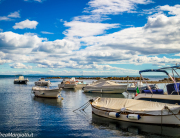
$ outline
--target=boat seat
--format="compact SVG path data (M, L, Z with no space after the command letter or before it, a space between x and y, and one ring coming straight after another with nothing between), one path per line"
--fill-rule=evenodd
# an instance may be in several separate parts
M164 94L164 93L163 89L158 89L156 90L152 89L153 94ZM150 93L151 95L151 91L149 90L142 90L142 93Z
M177 91L180 91L180 83L177 83L175 84L176 83L168 84L166 86L167 87L167 91L170 96L172 94L172 95L178 95ZM178 86L176 87L176 86ZM177 84L177 85L176 85ZM180 93L179 94L180 94Z

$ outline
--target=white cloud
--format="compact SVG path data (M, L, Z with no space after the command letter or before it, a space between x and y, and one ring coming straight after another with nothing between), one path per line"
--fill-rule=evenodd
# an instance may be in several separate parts
M149 0L105 0L107 1L101 0L92 0L88 3L89 7L84 11L88 12L89 11L94 14L118 14L124 12L136 12L133 10L136 10L136 5L139 4L148 4L153 2Z
M38 22L36 21L31 21L27 19L21 22L17 23L14 23L16 24L12 27L15 29L23 29L27 28L32 29L36 29L36 27L38 24Z
M29 1L29 2L33 1L40 2L40 3L44 1L45 0L23 0L25 1Z
M13 63L15 64L10 64L11 69L12 68L19 69L32 69L32 66L27 66L21 63Z
M40 71L35 71L29 70L25 70L23 71L6 71L0 72L1 75L7 74L12 75L21 74L25 75L32 74L44 74Z
M161 15L157 15L156 17L149 17L148 20L147 25L146 23L145 28L156 28L169 26L173 25L177 25L180 24L180 19L179 19L175 17L168 17L163 14L159 14Z
M10 21L14 18L20 18L20 16L19 11L15 11L15 12L8 14L10 15L4 16L0 16L0 22L2 20L6 21Z
M1 65L9 60L16 63L20 61L23 63L35 63L37 68L61 69L67 68L71 70L66 72L70 74L72 70L82 70L82 69L99 74L108 73L115 72L113 73L118 73L118 71L125 72L129 73L131 70L127 70L119 67L115 67L108 64L133 64L138 65L143 64L160 65L175 64L180 62L178 58L171 58L163 57L161 58L157 55L162 54L173 54L180 53L180 49L178 49L180 42L179 36L180 32L179 26L180 24L180 19L178 15L174 15L169 17L162 13L152 15L148 18L147 23L142 27L132 27L117 31L117 32L109 34L105 34L105 31L109 29L118 27L120 24L110 24L98 23L82 22L89 20L84 17L78 17L71 22L65 22L64 25L69 28L63 33L67 36L61 40L47 41L47 39L38 37L36 34L27 34L21 35L11 32L0 32L0 49L5 54L1 57ZM132 72L137 72L133 69ZM85 46L86 48L80 47ZM177 11L177 5L176 8Z
M2 20L7 21L11 20L11 19L5 16L0 16L0 22Z
M33 1L42 2L42 0L41 0L35 0Z
M113 28L117 28L119 24L113 24L93 23L83 22L77 21L73 21L71 22L66 22L63 24L67 27L70 27L70 29L67 29L67 30L63 32L66 36L71 38L72 37L84 37L98 35L105 33L104 29L105 30L107 30Z
M44 38L40 38L36 35L30 34L29 33L22 35L16 33L10 32L0 32L0 47L2 52L9 53L9 52L16 53L25 53L29 52L30 48L34 48L38 46L42 41L43 40L47 40Z
M0 32L2 32L4 30L0 28Z
M180 56L180 53L176 54L173 56Z
M47 68L49 66L46 65L38 64L37 67L42 68Z
M40 32L43 34L54 34L54 33L43 31Z
M174 64L179 63L180 63L180 59L178 59L168 58L164 56L165 57L160 58L156 56L154 57L140 56L136 56L130 60L130 63L139 65L142 64L147 64L160 65L164 65L169 63L170 64L176 65Z
M11 60L5 60L0 58L0 65L1 65L5 63L11 63L13 61Z
M14 18L20 18L20 16L19 11L16 11L12 13L7 16L7 17Z
M159 6L159 10L165 11L169 11L168 14L173 15L180 15L180 5L171 6L167 5L163 6Z
M105 20L110 20L110 18L106 17L108 16L98 14L94 14L92 15L85 15L77 16L72 19L75 21L88 22L101 22Z
M78 50L79 48L79 44L76 46L77 43L74 42L69 40L63 39L61 40L49 41L41 42L41 44L39 44L39 46L33 49L33 52L38 52L40 51L50 53L68 53L72 51L73 50Z

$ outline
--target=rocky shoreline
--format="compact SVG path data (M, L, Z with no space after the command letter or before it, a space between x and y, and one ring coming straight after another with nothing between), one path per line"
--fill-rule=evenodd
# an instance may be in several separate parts
M105 77L102 79L111 80L122 80L122 82L120 81L119 83L125 83L129 81L130 82L138 80L142 80L142 78L138 77L132 77L126 76L128 77ZM169 78L164 78L163 80L155 81L149 81L149 78L143 78L149 83L173 83L173 81ZM98 80L102 77L75 77L75 79L84 80L90 79L97 80ZM67 77L48 77L45 79L70 79ZM175 78L175 80L179 82L180 80L180 78Z

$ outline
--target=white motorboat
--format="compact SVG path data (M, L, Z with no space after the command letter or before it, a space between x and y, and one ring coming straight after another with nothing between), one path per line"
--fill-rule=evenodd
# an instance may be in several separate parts
M104 98L98 97L97 99L88 101L91 103L92 111L93 113L100 116L109 118L117 120L132 122L139 123L155 124L170 125L180 125L180 107L179 105L163 103L155 102L140 100L129 99L119 98Z
M59 89L60 88L71 89L82 88L86 86L87 84L85 82L76 80L75 79L74 77L70 79L65 79L60 83L62 84L58 84Z
M29 82L28 78L26 79L23 77L25 76L19 76L19 78L18 79L14 79L14 84L27 84L28 80Z
M99 79L98 81L94 82L93 83L88 85L83 88L84 92L95 93L120 93L124 92L127 88L127 85L124 85L116 83L116 82L103 79Z
M48 80L47 82L44 78L40 78L42 79L39 79L39 81L36 81L35 84L37 86L49 86L50 85L50 81Z
M145 70L139 71L140 74L142 78L143 78L141 74L141 73L146 72L162 72L164 73L171 78L171 81L172 79L174 83L168 84L166 85L167 91L163 89L151 89L148 85L146 82L148 89L144 90L142 90L140 94L136 94L138 95L134 97L134 99L141 100L155 101L160 102L166 103L179 104L180 106L180 92L179 94L180 88L180 83L177 83L173 77L164 69L166 69L168 68L160 68L162 69L157 69ZM175 66L171 67L167 67L169 68L167 69L172 69L173 72L174 70L176 74L177 73L178 77L179 75L175 70L175 69L179 69L180 66Z
M52 89L43 87L39 87L35 86L36 87L32 87L32 90L35 96L39 97L52 98L58 98L59 95L60 97L60 91L63 90L58 88Z

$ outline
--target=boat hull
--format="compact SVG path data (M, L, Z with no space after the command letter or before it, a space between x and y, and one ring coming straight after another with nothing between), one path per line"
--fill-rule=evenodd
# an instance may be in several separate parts
M140 100L153 101L165 103L177 104L180 105L180 95L167 95L163 94L165 95L159 94L139 94L133 99Z
M74 87L77 88L82 88L87 86L87 84L78 84Z
M14 80L14 84L27 84L28 80Z
M106 88L102 89L100 88L94 89L90 89L86 88L85 87L84 92L91 93L113 93L111 94L116 93L124 93L122 92L126 91L126 87L117 89L110 88Z
M54 89L50 90L33 90L34 95L37 97L51 98L58 98L59 95L60 97L60 90L58 89Z
M49 86L49 82L35 82L35 85L38 86Z
M64 87L62 88L69 89L73 89L77 86L74 84L64 84Z
M75 89L76 88L76 84L59 84L58 87L60 88L71 89Z
M118 118L110 116L109 117L109 112L104 110L99 110L101 109L96 108L92 105L91 104L92 108L92 112L97 115L108 118L114 119L120 121L124 121L138 123L156 124L171 125L180 125L180 121L176 118L177 117L180 118L180 114L176 115L176 117L174 115L162 115L164 116L158 115L159 116L155 115L139 115L142 117L138 120L128 119L127 116L127 114L120 114L120 117Z

